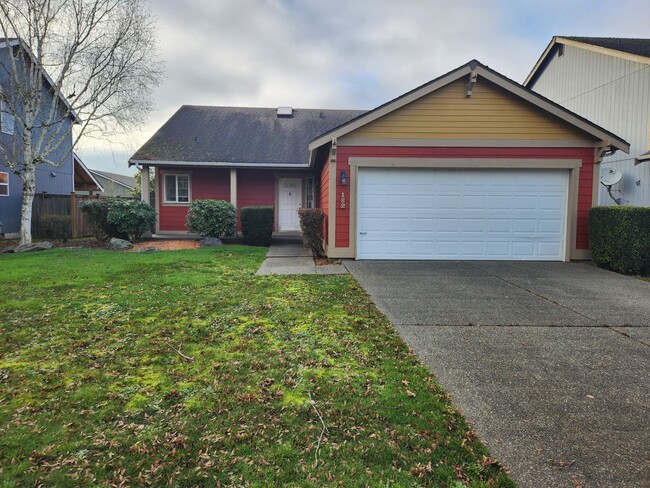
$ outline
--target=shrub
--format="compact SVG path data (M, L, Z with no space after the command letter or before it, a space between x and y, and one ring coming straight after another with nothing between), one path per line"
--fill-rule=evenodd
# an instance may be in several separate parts
M87 216L92 233L99 240L104 241L112 237L123 238L127 238L128 236L118 231L115 225L108 223L108 214L111 200L101 199L103 200L86 200L81 203L80 208Z
M245 244L253 246L267 246L271 245L274 219L274 207L270 206L254 206L250 207L245 207L241 208L240 212L243 240Z
M650 207L636 207L612 206L610 207L595 207L589 210L589 220L590 244L593 262L600 267L627 274L650 274Z
M315 257L322 257L324 253L323 244L323 234L324 214L322 210L317 208L316 209L302 208L298 210L301 228L303 236L303 241L306 246L310 247Z
M53 239L65 242L72 237L72 221L70 216L62 215L46 215L41 218L41 233L43 238Z
M147 203L140 200L116 200L110 202L107 216L107 220L109 224L113 225L118 232L127 236L130 241L134 242L141 238L142 234L150 229L156 223L156 212Z
M190 206L186 221L188 229L192 232L207 237L215 237L220 238L233 236L236 232L236 208L231 204L222 200L194 200Z

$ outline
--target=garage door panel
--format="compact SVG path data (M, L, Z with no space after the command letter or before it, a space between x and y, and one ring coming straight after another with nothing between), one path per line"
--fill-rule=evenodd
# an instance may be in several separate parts
M556 235L563 232L563 223L561 219L539 219L539 234L547 234Z
M564 256L568 178L568 170L468 170L360 168L358 174L358 215L357 258L362 259L497 259L562 260Z
M535 233L536 229L536 219L514 219L513 222L514 226L513 231L515 234L518 233L531 234Z
M505 218L493 218L487 217L487 229L490 234L502 234L511 232L511 219Z

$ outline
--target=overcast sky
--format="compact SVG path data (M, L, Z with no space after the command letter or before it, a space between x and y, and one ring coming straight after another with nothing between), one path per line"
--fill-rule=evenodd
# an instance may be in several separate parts
M134 173L127 165L128 159L182 104L240 106L371 109L475 58L521 84L553 35L632 37L650 37L650 0L249 0L152 0L152 7L160 31L160 55L166 66L164 83L154 93L156 107L142 131L113 142L88 141L77 150L88 167L123 174Z

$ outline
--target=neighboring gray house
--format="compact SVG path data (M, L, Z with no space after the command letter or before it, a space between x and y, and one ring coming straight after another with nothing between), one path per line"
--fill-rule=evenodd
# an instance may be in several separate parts
M603 38L593 37L562 37L556 36L551 41L525 81L525 86L631 142L630 155L619 152L605 158L602 163L601 173L612 168L620 171L624 177L619 183L612 186L613 196L623 205L650 206L650 39ZM615 204L601 184L598 202L602 205L611 205Z
M136 181L134 177L108 172L89 169L90 172L98 183L103 187L103 195L113 197L132 197L134 196L133 192L136 186Z
M22 197L22 180L12 172L6 163L10 154L21 154L22 141L18 131L18 126L12 115L5 111L4 102L0 102L0 221L1 225L0 234L7 238L17 237L20 227L20 220ZM75 169L84 166L73 164L72 141L72 125L78 121L74 113L60 123L65 125L69 135L60 146L48 155L51 160L60 161L60 166L54 167L48 164L42 164L37 168L36 183L36 194L43 193L58 195L68 195L74 191ZM17 104L21 101L14 96L15 90L10 79L8 70L11 65L9 56L12 51L20 48L20 41L16 39L8 39L0 38L0 90L7 97ZM52 79L43 71L43 89L56 103L67 104L66 100L60 95L52 93ZM77 175L86 179L84 175Z

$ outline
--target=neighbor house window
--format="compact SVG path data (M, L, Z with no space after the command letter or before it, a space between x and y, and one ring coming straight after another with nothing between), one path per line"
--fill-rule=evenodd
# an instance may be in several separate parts
M188 203L190 199L189 175L185 174L164 174L164 202L171 203Z
M9 174L6 172L0 172L0 196L8 196L9 194Z
M315 188L314 185L314 179L313 177L309 177L307 178L306 179L306 208L314 208L314 192Z
M14 133L14 115L4 110L6 109L4 101L0 101L0 131L6 134L13 135Z

